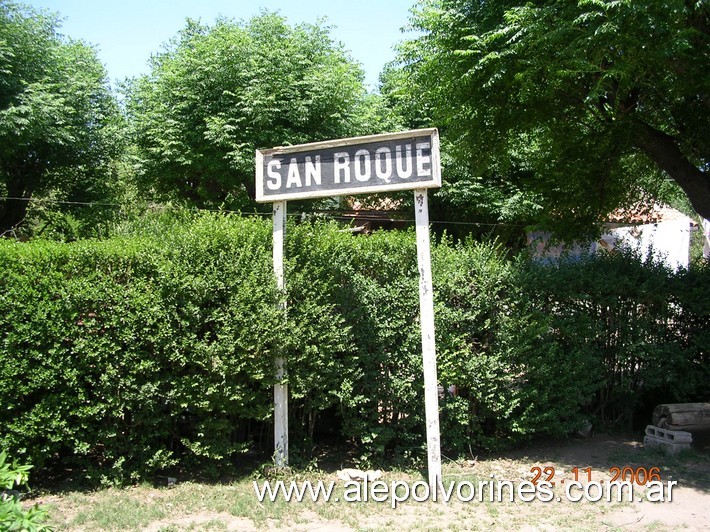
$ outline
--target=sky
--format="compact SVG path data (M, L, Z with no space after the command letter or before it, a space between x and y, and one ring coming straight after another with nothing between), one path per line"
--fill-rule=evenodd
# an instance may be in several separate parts
M395 57L394 45L415 34L400 31L409 20L409 10L416 0L252 0L19 0L39 10L45 9L59 14L63 20L60 32L74 39L80 39L96 47L100 61L105 65L112 83L148 72L148 59L184 27L186 18L192 18L211 25L219 15L238 20L248 20L262 9L279 12L293 25L303 22L314 23L325 16L327 25L334 26L330 36L342 43L356 61L362 64L366 74L365 82L370 90L376 90L379 75L384 65Z

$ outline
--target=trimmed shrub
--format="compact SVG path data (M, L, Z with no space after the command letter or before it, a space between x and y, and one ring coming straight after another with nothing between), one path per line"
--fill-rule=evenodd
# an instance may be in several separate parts
M129 482L165 468L236 461L251 448L270 449L275 357L287 358L292 458L305 455L324 433L348 439L362 463L424 458L425 433L415 234L411 231L355 236L330 223L289 223L287 234L286 294L277 294L273 277L270 221L234 216L181 212L144 218L118 228L108 240L67 243L0 241L0 448L39 466L52 461L84 471L83 476L106 482ZM521 257L511 260L500 247L490 243L452 242L445 237L432 248L439 378L444 393L441 403L442 444L448 454L511 445L537 434L566 435L588 421L629 424L655 403L707 398L710 336L710 269L675 274L621 253L553 267L532 264ZM285 314L278 306L282 297L289 302Z
M443 406L445 432L451 435L443 441L453 447L452 451L473 448L498 448L525 440L534 434L565 435L576 429L582 422L580 407L591 395L596 383L587 360L572 357L550 339L551 317L540 311L531 298L534 289L521 280L520 272L525 266L522 260L510 261L500 248L490 244L479 244L470 242L456 246L442 245L437 247L435 267L437 274L436 293L439 302L436 309L440 375L442 382L456 386L456 395L446 394Z
M534 305L551 319L549 341L557 346L572 360L582 361L597 383L594 395L585 402L584 410L601 425L645 426L655 405L664 402L680 402L707 398L710 391L710 302L706 295L710 289L710 267L674 273L657 262L643 262L632 252L618 253L588 257L576 263L562 262L556 267L528 266L523 271L520 285L528 287Z
M305 300L329 301L332 311L324 319L338 321L347 333L347 349L326 360L337 363L328 374L321 373L320 386L329 390L341 420L343 433L354 441L362 451L361 459L381 458L396 447L401 454L412 448L421 446L423 400L420 332L418 326L418 286L414 232L381 232L365 237L353 236L332 224L304 225L291 228L288 254L296 265L287 285L297 308Z
M284 326L275 303L267 224L253 220L232 220L216 216L204 216L185 224L172 224L161 233L64 244L38 241L27 244L0 241L0 386L4 393L0 422L0 447L28 457L38 466L53 457L82 466L97 465L107 480L125 481L170 465L188 448L192 455L220 459L234 456L246 448L249 438L235 436L247 420L267 420L271 407L273 337Z

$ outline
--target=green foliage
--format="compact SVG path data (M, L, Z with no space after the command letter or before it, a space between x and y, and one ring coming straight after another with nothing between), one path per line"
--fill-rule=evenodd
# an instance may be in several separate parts
M558 230L593 229L600 217L647 194L659 196L664 171L682 188L697 211L710 216L710 182L706 173L710 150L706 108L710 77L710 15L707 2L663 1L570 1L536 2L457 0L421 1L411 23L425 35L402 46L400 56L404 89L421 95L432 119L455 148L460 177L471 176L459 186L481 197L505 219L512 209L524 223L530 219ZM508 205L496 197L495 189L507 191Z
M247 22L219 19L211 27L188 19L186 26L164 50L152 58L150 74L134 80L127 88L127 109L132 121L140 183L147 193L180 200L199 207L253 208L254 149L345 137L386 126L388 120L379 118L375 97L366 98L362 70L330 36L328 28L320 24L303 24L292 27L280 15L265 12Z
M332 384L327 385L338 398L344 433L364 447L365 458L382 457L398 445L402 449L420 445L421 415L410 407L422 398L419 383L421 374L420 335L417 325L418 301L416 250L413 233L382 232L362 239L340 231L334 224L316 228L301 227L293 237L291 251L310 279L321 277L326 281L319 294L333 304L332 314L349 328L349 349L339 354L339 364L334 369Z
M566 435L592 420L600 424L632 424L635 415L645 415L653 400L687 400L707 394L708 321L710 308L696 299L709 281L707 269L673 275L656 264L642 264L637 257L624 255L602 256L577 264L563 264L555 268L527 263L523 258L511 261L501 247L469 241L455 245L445 239L433 248L439 381L445 388L455 385L457 396L445 392L442 407L443 444L452 452L478 448L495 448L526 440L534 434ZM381 233L357 238L334 227L305 225L290 228L288 256L292 257L294 269L288 274L291 309L315 297L326 307L313 326L341 333L339 344L348 349L344 353L334 349L324 361L310 356L308 366L317 371L318 387L308 393L330 395L321 405L338 405L343 433L359 444L363 461L417 455L424 430L415 246L413 233ZM591 347L606 337L604 357ZM629 354L640 349L648 351L642 362ZM627 378L631 368L637 368L634 379Z
M450 444L495 447L525 438L534 433L549 433L557 435L568 433L579 423L579 402L576 391L585 387L586 382L575 382L575 375L584 375L584 367L580 367L547 338L549 317L541 313L531 304L526 288L518 278L520 265L505 258L503 250L499 247L469 243L453 247L440 245L437 250L435 267L438 277L437 295L439 300L436 310L439 347L440 381L457 386L458 396L451 399L447 394L445 403L455 415L450 419L445 417L444 430L451 430L455 438Z
M589 258L577 263L561 263L558 268L532 268L525 273L526 283L534 289L532 300L537 308L551 317L549 340L559 346L569 359L586 361L590 373L598 385L594 397L586 398L585 410L603 424L621 424L632 427L636 415L646 416L638 421L642 424L649 419L650 410L657 404L664 402L685 402L704 397L709 393L710 371L708 361L710 342L710 305L702 301L701 292L708 289L710 271L706 266L673 274L659 263L643 263L631 253L616 253L601 257Z
M58 17L2 0L0 4L0 125L0 196L20 199L0 200L0 233L15 228L25 217L29 199L38 196L75 201L94 201L108 197L115 185L112 160L120 148L120 117L117 104L110 92L105 70L97 58L95 50L82 42L67 39L58 33L59 21Z
M0 447L39 466L58 461L99 482L129 482L161 470L198 463L215 467L240 460L245 451L272 448L269 435L276 356L287 359L292 456L308 460L311 446L327 435L347 438L362 463L421 457L425 434L415 235L413 231L354 235L331 223L292 223L286 229L286 293L276 293L271 261L271 224L265 220L168 210L117 227L111 239L63 244L38 240L27 243L0 241L0 387L5 391L0 417ZM706 268L675 274L621 253L550 267L509 258L500 246L470 241L455 243L446 237L432 247L439 378L445 394L441 404L442 444L449 454L508 446L537 434L566 435L586 422L628 424L658 403L702 399L709 393L710 271ZM288 301L286 314L278 306L283 297Z
M281 325L274 303L271 266L268 260L268 226L257 221L230 222L219 217L206 217L181 228L176 221L158 220L151 234L143 226L144 236L120 236L104 242L81 241L70 245L38 241L28 245L3 241L1 250L3 270L0 304L4 316L0 330L1 387L8 391L2 412L1 446L28 454L39 465L53 456L62 456L65 463L100 465L107 481L123 481L174 464L182 449L218 460L240 454L244 449L238 420L262 420L269 416L273 341Z
M30 532L37 532L50 531L54 528L43 523L47 515L45 510L36 505L27 510L23 510L18 493L10 493L6 490L12 490L16 487L21 487L27 483L29 476L28 471L33 467L29 465L21 465L14 461L10 464L7 460L7 455L6 451L0 451L0 529L5 531Z

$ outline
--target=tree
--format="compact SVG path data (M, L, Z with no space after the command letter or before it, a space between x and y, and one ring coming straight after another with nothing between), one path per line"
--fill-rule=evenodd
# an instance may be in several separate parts
M119 117L117 104L110 91L104 67L98 60L94 49L84 43L64 38L58 32L59 25L57 16L38 12L15 4L0 0L0 197L0 233L13 229L24 220L30 198L53 191L60 199L98 199L110 184L112 159L118 152L117 129Z
M469 169L473 179L512 189L540 222L591 225L615 208L647 196L657 195L667 175L679 185L699 214L710 218L710 120L710 39L708 3L694 0L560 0L527 2L508 0L432 0L422 2L413 15L412 25L425 35L404 45L400 55L401 67L414 80L412 84L430 103L434 120L457 149L458 166Z
M278 14L265 12L246 23L220 18L211 27L188 19L186 26L168 46L151 60L151 74L135 79L127 88L127 107L133 126L139 183L160 197L182 200L199 207L249 208L253 206L255 149L346 137L380 125L366 109L375 103L365 93L362 70L330 36L328 28L321 25L304 24L292 27Z

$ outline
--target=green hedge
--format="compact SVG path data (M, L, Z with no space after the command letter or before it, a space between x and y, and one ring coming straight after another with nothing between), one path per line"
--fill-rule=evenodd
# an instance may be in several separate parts
M216 217L206 217L144 237L118 237L102 242L83 241L70 244L1 242L0 251L0 388L4 393L0 424L0 446L39 465L56 456L65 462L98 466L101 475L122 480L171 465L182 450L189 449L193 455L221 458L243 451L244 443L230 436L243 419L268 420L273 333L283 325L274 304L268 228L261 222L246 219L235 223Z
M272 274L270 220L181 213L147 218L117 230L111 239L67 244L38 241L27 243L0 241L0 448L40 466L49 461L80 468L86 477L123 483L171 466L237 460L246 450L271 448L273 361L279 352L288 358L292 451L294 458L327 432L352 441L363 461L421 458L424 430L415 238L413 231L353 235L332 224L289 224L287 240L287 315L280 312ZM433 250L439 376L444 389L455 384L458 394L446 394L441 404L442 444L448 453L513 444L536 434L568 434L587 420L627 423L652 402L707 398L710 336L710 275L707 268L676 275L623 254L552 267L536 266L520 258L511 261L496 245L470 242L454 244L445 238Z
M710 395L710 269L707 264L692 270L673 273L658 263L643 263L632 253L617 253L598 257L591 257L576 263L564 263L553 269L543 267L529 268L522 283L534 290L532 301L551 321L549 340L574 359L584 361L596 382L595 393L584 409L600 424L642 428L650 422L652 409L659 403L708 400Z

